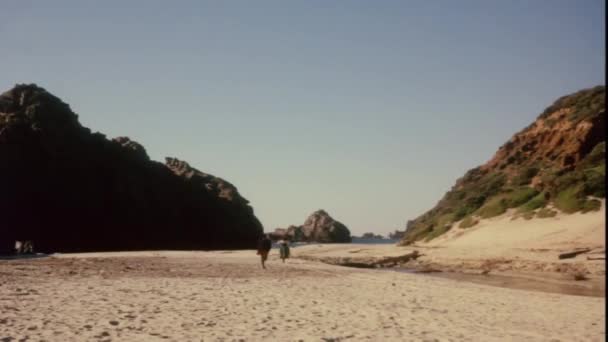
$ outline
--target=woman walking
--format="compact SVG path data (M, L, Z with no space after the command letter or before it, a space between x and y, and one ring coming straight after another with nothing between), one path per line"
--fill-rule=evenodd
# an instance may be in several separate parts
M285 259L289 258L290 254L290 250L288 242L286 240L282 240L279 242L280 254L280 258L282 259L283 263L285 263Z

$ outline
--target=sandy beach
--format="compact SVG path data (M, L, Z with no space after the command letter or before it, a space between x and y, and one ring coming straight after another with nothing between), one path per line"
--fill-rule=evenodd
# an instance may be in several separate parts
M506 215L481 222L471 229L454 228L437 239L404 247L390 244L310 244L292 248L292 259L282 264L276 249L272 249L267 270L261 269L255 251L175 251L62 254L26 259L0 260L0 341L319 341L605 341L605 218L602 210L589 214L559 215L553 218L525 220ZM347 261L366 263L402 257L416 251L421 256L392 268L372 269L345 267L331 264ZM573 258L558 259L560 253L581 248L590 250ZM401 272L422 269L442 272L423 274ZM585 275L583 282L573 279L576 274Z
M136 252L57 255L43 258L0 261L0 340L5 341L236 341L355 341L359 340L416 341L605 341L605 298L577 296L502 288L421 275L375 270L348 268L293 258L282 264L273 249L267 270L261 269L254 251L196 252Z

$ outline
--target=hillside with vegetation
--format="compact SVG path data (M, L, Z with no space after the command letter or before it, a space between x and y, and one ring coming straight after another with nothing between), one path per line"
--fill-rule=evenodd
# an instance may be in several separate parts
M481 220L505 214L510 208L514 218L531 219L535 217L549 217L561 212L568 213L596 211L601 207L600 199L605 197L605 86L596 86L560 98L551 105L530 125L515 135L497 151L493 158L483 165L468 171L432 209L410 222L400 245L406 245L421 240L428 241L446 232L457 225L462 228L472 227Z

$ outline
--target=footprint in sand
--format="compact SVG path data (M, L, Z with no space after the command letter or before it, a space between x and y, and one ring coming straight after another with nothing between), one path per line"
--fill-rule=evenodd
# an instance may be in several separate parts
M98 335L96 335L93 337L100 338L107 337L111 335L108 332L104 331L102 332Z

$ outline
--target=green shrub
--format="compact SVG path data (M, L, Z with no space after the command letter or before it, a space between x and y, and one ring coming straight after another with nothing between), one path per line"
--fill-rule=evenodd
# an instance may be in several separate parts
M534 197L540 192L532 188L528 187L521 187L511 191L507 195L507 204L509 208L519 207L520 205L524 204Z
M545 193L539 193L527 202L521 206L520 206L518 211L523 213L532 211L545 206L547 202L546 195Z
M569 119L576 122L579 122L595 115L605 107L605 94L603 86L602 89L594 91L583 97L575 104L573 113L569 114Z
M507 199L503 196L496 196L490 200L485 203L476 213L483 218L489 218L497 216L505 213L508 207L508 203Z
M584 202L582 209L581 209L583 213L589 212L592 211L597 211L601 209L601 203L600 201L595 199L591 199Z
M576 169L586 169L593 168L599 165L604 164L605 166L605 143L604 141L597 144L585 157L579 164Z
M460 222L459 227L462 228L469 228L475 226L479 221L475 219L471 216L468 216Z
M513 185L518 186L522 186L530 184L531 181L533 177L534 177L539 173L540 169L538 167L532 166L528 166L530 167L525 167L517 176L513 178L512 183Z
M566 108L571 108L572 112L568 116L569 120L576 122L586 119L596 114L604 108L605 104L605 86L596 86L596 87L579 91L570 95L561 97L550 106L541 114L540 118L546 118L555 111ZM551 126L551 121L546 123Z
M548 172L543 180L546 184L552 198L559 203L560 209L564 208L569 212L579 211L584 203L584 197L591 196L605 198L605 162L604 143L600 143L583 159L576 169L561 175L555 172Z
M605 163L604 163L596 167L585 170L584 173L586 181L585 182L585 189L584 191L586 195L603 198L605 198Z
M436 225L442 227L447 225L450 226L454 221L454 214L449 213L440 216L437 218Z
M453 220L456 221L460 220L466 216L474 212L484 204L486 198L482 196L471 196L462 201L456 201L456 207L453 212Z
M559 177L559 171L552 168L546 168L548 169L544 169L539 173L540 177L545 189L550 189L554 187L556 179Z
M550 189L552 197L557 197L562 192L569 189L575 188L580 185L584 184L586 179L585 178L584 172L578 171L573 171L560 176L555 179L554 186ZM582 186L580 188L581 191L584 190Z
M437 226L432 229L428 234L425 239L427 242L443 234L449 230L450 230L451 226L449 225L445 225L443 226Z
M454 219L457 221L462 219L466 216L471 212L470 209L464 206L459 206L454 212Z
M425 237L432 229L432 227L428 226L422 226L419 224L408 229L409 235L406 235L403 240L398 244L401 245L407 245L412 243Z
M554 199L554 203L557 208L566 213L573 213L582 210L586 201L584 194L584 186L578 184L570 187L564 190L560 191Z
M452 190L448 192L447 192L445 196L445 200L450 202L452 201L456 201L463 200L466 196L466 192L458 190Z
M482 197L489 198L494 195L500 192L506 181L506 176L500 172L495 174L489 174L481 183L478 189L473 188L472 190L479 190Z

